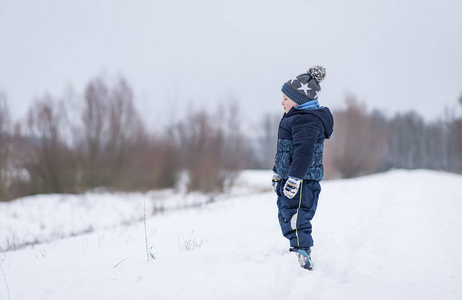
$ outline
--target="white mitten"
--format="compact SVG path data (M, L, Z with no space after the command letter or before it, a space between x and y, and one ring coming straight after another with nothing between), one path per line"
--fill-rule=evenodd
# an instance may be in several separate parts
M290 199L292 199L297 193L299 189L302 180L296 178L290 177L289 178L284 187L284 195Z

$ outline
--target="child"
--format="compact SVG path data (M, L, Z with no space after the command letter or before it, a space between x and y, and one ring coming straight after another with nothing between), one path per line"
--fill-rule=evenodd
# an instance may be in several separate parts
M313 245L311 220L314 216L317 207L318 197L321 190L319 182L323 179L324 171L322 162L323 158L324 139L329 139L333 131L333 116L328 108L319 106L318 95L321 90L319 83L324 79L326 73L324 68L320 66L313 66L308 71L286 82L282 87L283 97L282 105L285 112L279 124L277 150L273 169L274 173L272 182L274 190L277 194L278 216L283 235L290 240L290 251L295 252L301 267L311 270L312 266L310 253Z

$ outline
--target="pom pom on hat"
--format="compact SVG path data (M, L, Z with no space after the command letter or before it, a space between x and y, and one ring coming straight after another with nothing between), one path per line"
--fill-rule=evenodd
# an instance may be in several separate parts
M308 71L306 72L309 74L319 83L323 81L326 75L326 69L323 67L319 65L315 65L315 66L310 67Z

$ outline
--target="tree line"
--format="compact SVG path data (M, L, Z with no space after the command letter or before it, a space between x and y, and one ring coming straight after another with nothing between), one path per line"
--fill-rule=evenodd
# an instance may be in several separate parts
M90 190L103 189L122 191L143 191L166 188L177 188L181 183L189 191L222 192L229 188L242 168L268 169L272 167L276 146L278 124L282 114L263 116L257 125L253 125L252 136L244 131L243 124L236 101L219 108L219 113L204 111L189 111L182 120L173 122L155 133L148 129L135 107L133 90L123 78L112 84L99 77L91 80L86 86L79 107L73 107L70 100L65 97L60 99L46 95L34 101L23 120L14 122L10 116L6 95L0 92L0 202L30 195L48 193L82 193ZM351 96L346 101L346 108L334 110L335 125L333 139L326 141L325 162L326 178L354 177L388 170L392 168L425 168L462 173L462 116L454 110L447 111L443 120L427 122L415 112L402 113L388 118L379 111L369 112ZM462 97L458 102L462 108Z
M328 176L346 178L386 171L394 168L409 169L417 169L421 168L459 173L462 173L462 113L462 96L458 101L459 107L450 110L446 108L444 115L439 120L427 121L417 113L412 111L398 113L391 117L387 117L381 112L377 110L370 112L352 96L346 99L346 108L334 112L335 123L334 130L335 135L326 148L326 165Z
M0 200L5 201L29 195L48 193L82 193L90 190L101 189L124 191L143 191L165 188L174 188L181 179L189 191L221 192L231 185L238 172L244 165L240 158L244 155L245 149L237 107L230 105L218 116L202 111L192 112L184 119L168 126L160 133L154 134L147 129L134 104L134 93L124 78L111 85L100 78L95 78L87 84L81 102L82 108L69 107L69 99L57 99L47 95L35 101L30 107L24 120L15 123L11 120L5 94L0 94Z

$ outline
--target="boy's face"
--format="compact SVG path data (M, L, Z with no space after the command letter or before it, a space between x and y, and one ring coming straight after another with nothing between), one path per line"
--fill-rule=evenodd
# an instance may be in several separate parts
M283 106L285 113L288 113L292 107L299 105L296 103L288 97L283 93L283 101L281 103L282 107Z

